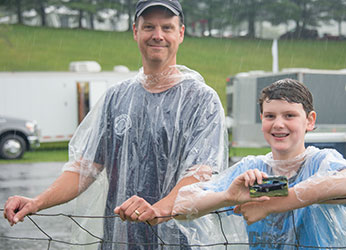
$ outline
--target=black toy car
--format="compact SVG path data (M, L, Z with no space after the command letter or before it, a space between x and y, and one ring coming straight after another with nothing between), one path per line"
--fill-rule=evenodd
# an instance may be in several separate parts
M262 180L262 184L258 184L257 182L252 186L250 188L250 195L251 197L270 196L272 197L277 196L287 196L288 194L288 182L287 177L283 176L271 176L273 177L263 178Z

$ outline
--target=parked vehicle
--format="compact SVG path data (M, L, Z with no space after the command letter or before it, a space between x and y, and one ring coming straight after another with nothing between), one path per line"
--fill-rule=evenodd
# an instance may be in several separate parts
M17 159L22 157L25 151L31 150L40 147L39 132L38 127L36 121L33 121L0 115L0 157L6 159Z
M0 72L0 114L4 115L36 120L40 127L41 136L40 139L41 143L47 142L68 141L70 140L78 125L91 107L92 108L108 87L134 76L137 72L136 71L126 72L122 69L114 71L104 72L95 72L98 68L94 69L89 64L71 64L74 68L87 70L80 72ZM85 72L88 70L93 72Z

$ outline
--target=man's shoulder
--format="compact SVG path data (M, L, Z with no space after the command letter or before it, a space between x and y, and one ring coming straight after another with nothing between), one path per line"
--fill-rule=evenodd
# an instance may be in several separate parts
M210 97L218 97L218 96L215 90L211 87L205 83L200 81L196 79L187 79L182 82L182 86L187 89L191 92L198 96L203 97L201 96Z
M108 88L107 91L108 94L120 91L128 90L126 89L132 88L138 85L136 80L135 78L131 78L131 79L124 80L120 82L115 83Z

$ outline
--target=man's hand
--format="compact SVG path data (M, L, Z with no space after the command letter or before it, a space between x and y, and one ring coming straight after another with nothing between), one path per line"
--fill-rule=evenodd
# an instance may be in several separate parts
M265 202L249 202L244 204L236 206L234 210L234 212L238 214L242 214L248 225L250 225L258 221L263 219L269 215L270 213L267 208L265 204Z
M123 221L128 220L128 221L149 222L150 225L155 225L159 223L160 221L157 217L161 216L160 215L160 211L142 198L137 196L133 196L127 200L121 205L115 208L114 211L115 214L118 214Z
M38 211L38 207L36 199L32 199L20 196L13 196L8 198L7 202L5 203L4 212L4 218L7 219L11 226L15 224L19 221L23 221L25 216L29 214L35 213Z
M180 188L187 185L198 182L198 180L193 176L188 176L179 181L178 183L171 191L167 196L158 201L152 205L150 204L142 198L137 196L133 196L127 200L121 205L114 209L114 213L119 215L122 220L136 221L147 222L151 225L156 225L165 221L172 219L172 211L177 194Z

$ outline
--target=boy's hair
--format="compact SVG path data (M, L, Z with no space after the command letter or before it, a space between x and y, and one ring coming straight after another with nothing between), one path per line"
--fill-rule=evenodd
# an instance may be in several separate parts
M307 87L302 83L296 80L287 78L285 79L279 80L266 87L262 90L259 98L260 112L263 113L263 102L273 100L284 100L291 103L300 103L302 104L307 116L310 112L314 110L313 103L313 98L311 93Z

